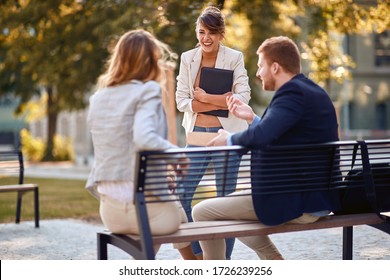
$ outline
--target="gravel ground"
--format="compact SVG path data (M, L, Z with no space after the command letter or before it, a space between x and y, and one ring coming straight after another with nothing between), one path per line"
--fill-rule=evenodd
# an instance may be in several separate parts
M18 224L11 223L5 224L0 224L0 260L96 260L96 232L104 230L104 225L71 219L64 220L40 220L40 228L36 229L32 221L22 222ZM342 252L342 228L329 229L271 235L272 239L285 258L291 260L340 260ZM354 233L354 260L390 260L390 235L367 226L356 226ZM33 165L27 163L25 175L29 177L40 177L86 179L90 168L77 166L69 163L54 163ZM259 258L252 251L236 239L236 243L232 257L233 260L255 260ZM171 260L180 259L180 254L168 244L162 246L155 258L163 260ZM117 248L110 246L108 250L109 259L118 260L125 260L130 258L127 254Z
M103 225L90 223L78 220L68 219L64 220L42 220L38 229L34 228L33 222L22 222L18 224L0 224L0 259L7 260L96 260L96 232L104 229ZM341 259L342 247L341 249L342 232L341 228L271 235L272 239L287 260L337 260ZM367 226L356 226L354 233L354 260L390 260L390 235ZM232 258L234 260L257 260L257 256L237 239ZM167 259L171 260L180 259L180 255L168 244L162 246L156 258L163 260ZM118 260L125 260L130 258L127 254L117 248L110 246L108 251L109 259Z

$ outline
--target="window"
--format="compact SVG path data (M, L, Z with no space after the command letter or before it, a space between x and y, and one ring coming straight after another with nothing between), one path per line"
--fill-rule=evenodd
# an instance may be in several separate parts
M390 67L390 30L377 34L375 34L375 66L380 67Z
M377 129L383 130L387 129L387 111L386 104L382 103L376 105L376 115Z

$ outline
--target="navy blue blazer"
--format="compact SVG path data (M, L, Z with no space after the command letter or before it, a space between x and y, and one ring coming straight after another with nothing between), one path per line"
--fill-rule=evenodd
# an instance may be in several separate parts
M335 109L331 100L326 92L320 87L302 74L298 74L276 91L260 122L250 126L247 130L232 135L232 144L245 146L252 150L251 161L252 196L256 215L263 224L274 225L283 223L300 216L304 213L310 213L323 210L333 211L338 208L339 198L338 192L316 191L282 194L259 195L258 189L271 186L262 186L262 178L267 174L265 161L269 161L262 152L267 146L322 143L339 140L338 135L338 126ZM307 180L303 174L297 174L290 180Z

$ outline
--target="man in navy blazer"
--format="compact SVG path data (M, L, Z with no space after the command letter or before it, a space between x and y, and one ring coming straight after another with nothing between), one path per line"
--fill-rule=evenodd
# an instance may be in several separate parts
M314 222L338 207L339 197L338 192L319 191L295 193L268 195L256 195L255 190L262 187L262 170L253 170L254 163L264 167L261 163L265 160L261 152L266 146L322 143L338 140L338 126L335 109L327 93L318 85L300 73L301 69L300 53L295 43L287 37L280 36L270 38L263 42L257 52L259 56L257 76L262 82L264 90L276 91L270 103L262 117L256 116L251 108L247 105L233 97L228 97L227 102L230 112L236 116L247 121L249 125L248 129L239 133L231 134L224 130L219 130L219 136L210 141L209 146L233 145L240 145L252 149L251 159L252 163L251 177L252 181L252 196L246 196L230 198L217 198L200 202L193 210L193 220L240 219L259 219L263 224L274 225L287 222L294 223L309 223ZM241 238L242 242L254 250L262 259L284 259L267 235ZM201 241L205 259L223 259L223 255L219 252L225 250L219 240Z

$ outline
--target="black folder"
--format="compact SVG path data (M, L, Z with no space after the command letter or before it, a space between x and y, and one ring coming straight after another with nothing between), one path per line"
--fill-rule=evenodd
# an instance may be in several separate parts
M201 70L199 86L201 88L206 92L210 94L223 94L232 90L233 82L233 70L222 69L218 68L204 67ZM223 117L228 117L229 110L213 110L211 111L201 113Z

